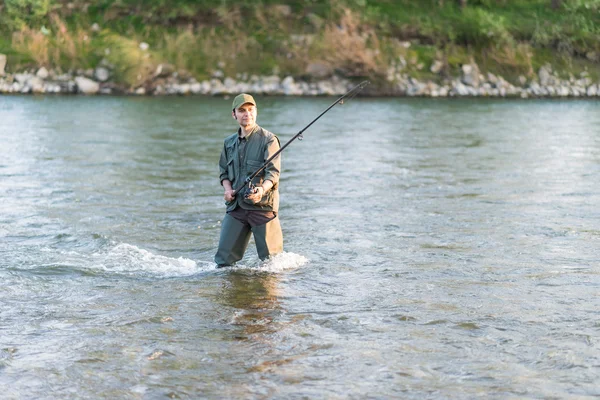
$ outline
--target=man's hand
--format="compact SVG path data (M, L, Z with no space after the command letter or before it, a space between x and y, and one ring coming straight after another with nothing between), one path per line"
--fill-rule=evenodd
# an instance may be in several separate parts
M230 202L234 200L235 198L234 194L234 190L232 189L226 189L224 194L224 198L226 202Z
M260 202L264 194L264 188L261 186L257 186L252 193L247 196L247 200L249 200L253 203L255 203L255 204Z

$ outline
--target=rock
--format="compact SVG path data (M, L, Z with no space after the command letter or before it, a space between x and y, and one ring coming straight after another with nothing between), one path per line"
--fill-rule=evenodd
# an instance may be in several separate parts
M99 92L100 87L99 83L87 78L83 77L76 77L75 82L77 86L79 92L85 94L95 94Z
M430 71L435 74L439 74L442 70L444 66L444 64L441 60L437 60L433 62L430 68Z
M462 75L461 80L465 85L473 87L479 87L479 71L478 66L474 63L462 65Z
M145 95L146 93L146 89L144 87L141 87L137 88L134 92L135 95Z
M557 90L557 95L563 97L568 97L570 93L569 87L567 86L561 85Z
M209 94L211 91L211 86L210 82L205 80L201 84L201 94Z
M323 79L331 76L333 72L332 68L324 63L320 62L315 62L309 64L306 69L306 74L307 74L314 78Z
M548 66L541 66L538 72L538 76L540 84L540 85L544 86L548 86L551 82L552 76L551 72L551 68Z
M586 91L587 96L591 97L599 95L598 94L598 86L596 85L592 85L587 88L587 93Z
M189 84L182 84L177 86L177 93L181 95L187 95L191 93L191 85Z
M103 67L97 67L94 72L94 77L100 82L105 82L109 80L110 76L110 72L107 68Z
M465 85L460 81L454 81L453 83L453 87L451 91L452 94L460 96L465 96L469 95L469 91Z
M237 88L237 82L233 79L229 77L228 77L223 81L223 85L224 85L227 92L230 93L234 93L239 91Z
M210 82L210 92L212 95L216 95L221 94L225 91L225 88L222 82L218 79L212 79Z
M7 61L7 56L3 54L0 54L0 76L4 76L5 74L5 69Z
M528 79L524 76L520 75L518 79L520 84L523 86L526 84L527 80Z
M147 51L149 48L149 44L145 42L142 42L139 44L139 48L143 51Z
M495 87L498 87L499 79L497 76L492 73L488 72L487 75L487 81Z
M593 51L591 51L586 53L586 57L591 61L596 61L600 60L600 56L597 52Z
M41 77L36 76L31 78L28 82L28 86L31 88L31 92L37 94L45 93L44 82Z
M48 70L44 67L42 67L37 71L36 76L41 79L44 80L48 78L49 74Z
M155 78L162 77L166 77L172 75L175 71L175 67L171 64L166 63L162 63L157 66L153 76Z
M34 76L28 73L20 73L14 75L14 80L16 80L20 85L24 85Z
M101 29L98 23L93 23L95 24L92 24L91 28L92 32L96 32L94 33L100 32Z

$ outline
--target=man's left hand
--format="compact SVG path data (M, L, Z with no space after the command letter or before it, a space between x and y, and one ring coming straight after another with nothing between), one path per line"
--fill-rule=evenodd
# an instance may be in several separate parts
M264 194L264 188L261 186L257 186L252 193L247 196L247 200L248 200L254 203L259 203L261 200Z

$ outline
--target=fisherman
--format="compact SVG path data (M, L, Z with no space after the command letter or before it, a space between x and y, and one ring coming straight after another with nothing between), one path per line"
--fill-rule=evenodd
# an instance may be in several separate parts
M226 213L221 225L221 233L215 260L218 267L231 266L243 258L252 232L259 258L264 260L283 251L283 238L278 216L279 200L280 155L267 163L264 168L248 185L242 186L247 178L260 169L280 148L280 142L276 135L262 128L256 123L257 113L257 104L250 94L240 94L233 99L232 117L239 125L238 131L225 139L219 162L220 182L224 189L224 196L226 207Z

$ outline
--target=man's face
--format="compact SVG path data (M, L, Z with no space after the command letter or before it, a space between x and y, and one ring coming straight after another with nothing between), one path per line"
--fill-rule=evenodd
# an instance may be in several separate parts
M257 113L257 108L253 104L249 103L245 103L232 112L233 117L238 123L242 127L247 129L251 128L255 125L256 121Z

